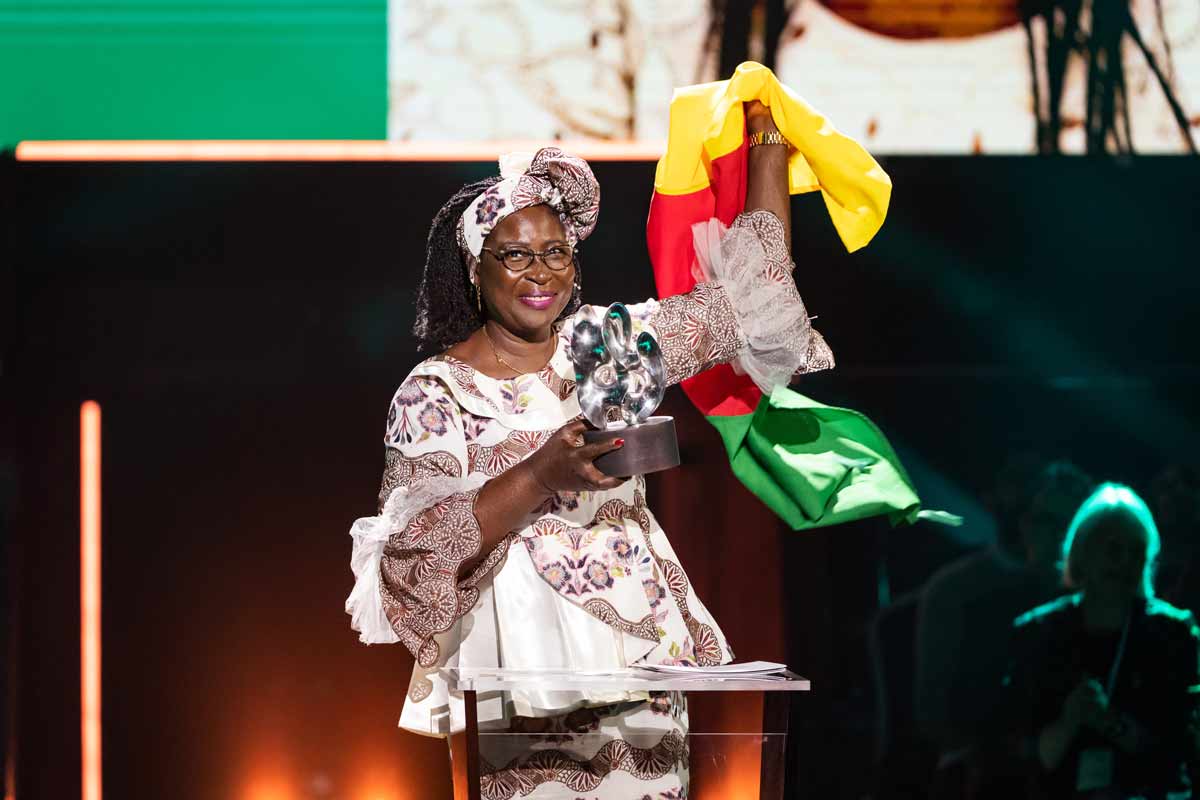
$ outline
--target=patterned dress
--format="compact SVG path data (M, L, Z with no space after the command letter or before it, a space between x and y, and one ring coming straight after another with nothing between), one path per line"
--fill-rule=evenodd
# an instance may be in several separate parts
M445 353L419 363L397 390L387 416L385 467L377 516L358 520L353 529L356 584L346 606L364 642L403 642L417 658L399 725L418 734L444 736L464 729L463 699L437 673L447 666L616 670L639 664L717 665L734 658L725 636L697 595L664 532L647 505L644 478L635 477L614 490L558 493L535 511L463 578L459 567L479 554L481 533L472 508L480 487L535 452L557 429L580 414L568 351L573 320L559 328L557 349L546 368L511 379L494 379ZM483 796L492 800L515 798L682 798L687 794L687 715L683 695L527 690L479 696L480 730L528 734L481 737ZM755 376L765 364L786 363L786 376L832 365L828 347L811 326L795 288L782 225L769 211L755 211L712 238L713 256L700 262L718 278L682 295L630 306L636 333L646 329L659 339L672 385L716 364L737 359ZM753 321L770 308L774 338Z

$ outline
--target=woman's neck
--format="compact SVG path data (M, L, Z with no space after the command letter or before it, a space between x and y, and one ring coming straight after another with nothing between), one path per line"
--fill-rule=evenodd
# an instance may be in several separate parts
M488 320L481 330L488 355L495 361L494 367L500 372L524 374L538 371L548 363L554 352L553 329L523 334L513 333L497 323Z
M549 327L541 330L514 332L507 329L501 323L489 318L484 324L483 331L502 353L520 357L524 354L544 352L547 346L546 342L552 338L553 328Z
M1096 631L1111 631L1121 629L1131 609L1132 603L1130 598L1114 598L1099 594L1085 592L1081 603L1082 607L1085 629Z

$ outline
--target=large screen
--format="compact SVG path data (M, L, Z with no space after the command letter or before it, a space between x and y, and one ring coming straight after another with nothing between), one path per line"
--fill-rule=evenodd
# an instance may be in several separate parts
M1128 2L1046 2L1023 18L1020 0L801 0L795 3L682 0L671 2L540 0L425 2L418 0L390 0L388 136L394 140L660 139L665 136L668 103L675 86L719 79L744 57L772 64L780 78L850 134L880 153L1187 152L1200 122L1200 4L1191 0L1132 0Z

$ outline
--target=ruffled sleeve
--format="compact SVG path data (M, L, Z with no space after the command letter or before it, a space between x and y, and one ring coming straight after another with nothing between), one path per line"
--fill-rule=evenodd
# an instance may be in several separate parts
M440 653L436 637L472 608L480 595L476 586L499 562L507 549L507 539L464 579L457 577L462 564L480 552L481 533L474 511L475 498L486 477L480 474L466 477L466 445L461 412L445 385L430 377L414 376L405 381L392 400L385 439L385 466L379 498L379 515L357 519L350 531L353 540L352 569L357 580L345 606L363 643L404 642L423 667L437 663Z
M834 357L822 336L814 330L792 277L793 264L789 255L783 223L770 211L758 210L739 215L728 229L715 218L692 228L697 258L696 278L701 281L692 291L646 304L647 324L654 329L665 357L669 382L674 384L720 363L734 361L767 394L777 385L788 385L792 376L833 367Z

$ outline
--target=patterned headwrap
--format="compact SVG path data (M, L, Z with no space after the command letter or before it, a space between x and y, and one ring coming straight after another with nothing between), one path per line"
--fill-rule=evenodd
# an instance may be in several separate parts
M533 205L546 204L557 211L572 246L586 238L596 227L599 205L599 186L587 162L556 147L545 147L532 154L520 152L506 154L499 159L501 180L476 197L463 213L458 226L459 245L477 259L480 255L485 238L506 216Z

